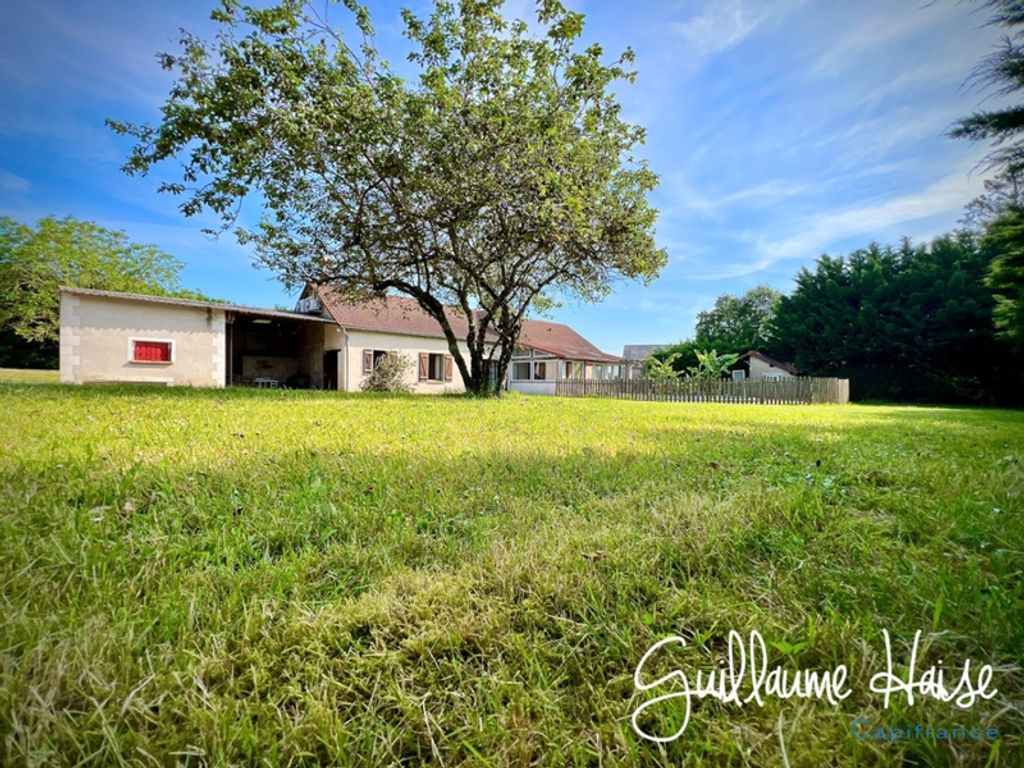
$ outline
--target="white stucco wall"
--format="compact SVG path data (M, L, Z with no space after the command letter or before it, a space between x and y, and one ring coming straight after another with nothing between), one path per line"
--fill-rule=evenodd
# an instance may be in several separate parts
M60 374L62 383L112 382L116 381L214 387L224 387L226 358L225 316L223 310L171 305L62 292L60 310ZM173 363L141 363L132 361L131 339L164 340L173 342Z
M530 395L553 395L556 393L557 383L555 380L537 380L533 381L519 380L511 380L508 385L509 391L519 392Z
M149 302L61 292L60 367L62 383L113 382L118 381L178 385L224 387L226 379L226 327L224 310L153 303ZM411 361L407 381L415 393L464 392L464 382L453 359L451 381L418 381L419 353L449 355L447 342L441 338L400 335L340 328L334 324L310 324L302 330L297 363L319 385L323 378L324 351L338 350L338 389L358 392L365 377L361 369L364 349L396 351ZM132 361L132 338L173 342L173 363L144 363ZM459 343L465 360L469 358L467 345Z
M410 336L347 329L347 355L345 351L345 333L338 329L326 330L327 349L342 349L343 363L340 379L342 388L351 391L360 391L360 386L366 377L363 373L362 363L364 349L396 351L411 363L406 378L414 393L437 394L448 392L461 392L466 389L457 365L452 360L452 381L419 381L418 372L419 353L450 355L446 340L441 338ZM459 348L468 365L469 355L468 346L460 341Z
M751 356L749 359L749 379L757 381L764 380L766 375L772 378L780 377L784 379L794 378L789 372L768 363L758 358Z
M531 360L535 363L545 363L544 376L537 378L535 370L530 379L519 379L515 377L516 372L515 363L530 363L531 357L527 354L522 354L513 358L508 371L508 385L511 390L534 394L554 394L557 381L566 378L567 365L573 364L573 372L582 367L582 378L591 380L596 378L605 379L623 377L624 363L596 363L565 360L548 356L535 355ZM610 368L616 369L617 375L609 377L607 373ZM603 372L600 377L595 376L599 367Z

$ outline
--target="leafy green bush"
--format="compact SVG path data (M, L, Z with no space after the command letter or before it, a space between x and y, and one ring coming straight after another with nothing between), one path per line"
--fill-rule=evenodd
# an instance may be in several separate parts
M374 370L360 385L361 390L369 392L411 392L411 386L407 379L407 375L411 367L411 362L407 357L395 354L384 357L379 361Z

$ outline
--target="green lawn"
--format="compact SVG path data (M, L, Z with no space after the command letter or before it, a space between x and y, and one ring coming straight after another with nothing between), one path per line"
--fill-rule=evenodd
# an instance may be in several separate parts
M791 765L1021 765L1024 686L1018 667L1024 650L1024 413L992 410L839 406L731 406L511 397L492 402L456 398L340 396L329 393L94 388L0 385L0 526L3 615L0 633L0 747L4 764L285 765L783 765L781 740ZM772 645L771 659L795 670L849 665L851 696L837 708L820 701L768 699L763 708L697 701L684 737L663 747L638 739L629 726L632 710L654 695L633 691L633 669L653 641L681 633L692 646L673 658L689 671L710 669L730 630L761 632ZM916 629L927 632L925 659L957 669L964 658L996 665L997 697L965 711L932 700L883 708L867 681L885 666L882 628L893 633L901 659ZM993 741L875 743L850 734L856 716L878 725L990 725L1003 734ZM678 699L644 724L668 733L679 723Z
M53 370L19 369L0 368L0 383L10 383L19 384L32 383L36 384L55 383L59 382L59 371Z

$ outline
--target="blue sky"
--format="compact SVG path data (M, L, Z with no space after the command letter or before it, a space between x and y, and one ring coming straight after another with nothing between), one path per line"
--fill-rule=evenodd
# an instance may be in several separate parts
M657 234L671 260L651 286L623 282L601 305L570 304L551 313L611 353L628 343L665 343L692 335L695 316L723 293L739 293L762 282L788 292L797 271L824 252L844 253L874 240L925 239L954 227L966 203L979 192L985 175L975 168L987 148L945 138L949 123L975 109L984 95L962 86L973 67L999 40L976 3L899 1L723 0L642 3L584 0L570 4L587 15L586 41L600 41L610 54L631 45L637 53L638 84L621 92L625 115L649 129L645 154L662 181L652 199L661 212ZM265 306L294 303L270 273L252 268L250 255L228 235L213 241L200 233L202 222L179 215L174 198L155 192L160 180L174 178L170 168L146 178L128 178L119 171L131 144L104 128L105 117L154 122L171 82L156 64L154 53L174 49L176 30L209 31L211 0L168 3L65 2L41 1L5 8L0 42L0 213L29 223L48 214L77 216L125 231L136 241L154 243L187 263L182 283L217 297ZM380 50L396 64L403 56L399 7L423 8L424 2L371 4ZM511 0L507 14L525 16L533 5L527 0Z

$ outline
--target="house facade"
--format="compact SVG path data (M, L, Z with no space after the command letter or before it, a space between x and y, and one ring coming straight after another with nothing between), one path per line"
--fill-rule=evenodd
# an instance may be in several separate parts
M406 358L410 364L406 381L415 393L464 392L464 384L439 325L411 300L389 296L384 301L348 303L329 288L308 286L299 301L297 311L270 310L231 304L62 287L60 295L60 381L70 383L118 382L212 387L249 386L308 388L357 391L381 360L391 354ZM465 321L453 314L449 319L457 335L465 335Z
M665 345L656 345L647 344L643 345L625 345L623 348L622 358L625 369L625 378L632 379L637 379L642 377L644 373L644 364L648 357L658 350L663 349Z
M604 353L571 328L563 324L534 320L524 320L520 335L509 366L507 387L511 390L532 394L554 394L558 379L607 379L622 378L624 374L622 358Z
M770 380L783 380L797 377L799 373L795 366L789 363L777 360L760 352L752 350L742 354L731 370L731 377L734 381L755 380L759 381Z

